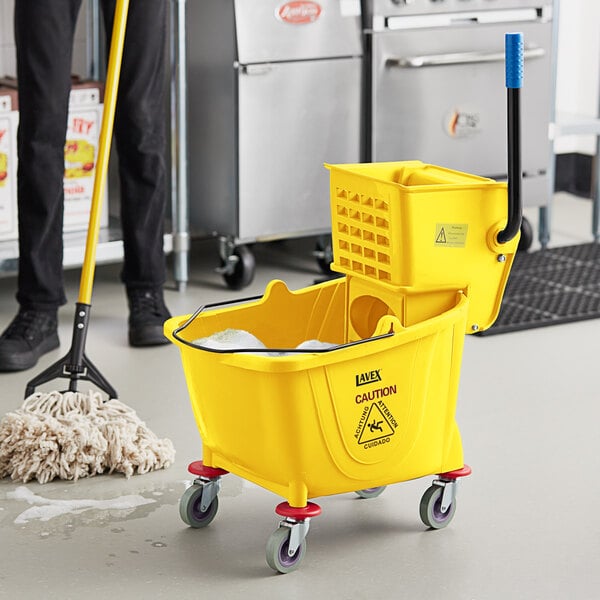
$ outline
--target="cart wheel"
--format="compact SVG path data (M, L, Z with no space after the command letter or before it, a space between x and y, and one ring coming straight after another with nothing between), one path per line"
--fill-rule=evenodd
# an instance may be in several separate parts
M332 272L330 265L333 260L333 254L331 238L326 236L322 236L317 239L314 253L318 265L323 274L330 275Z
M446 527L450 522L454 516L456 509L456 498L450 505L446 511L442 513L441 506L443 490L442 486L433 485L423 494L420 504L420 517L424 524L433 529L440 529Z
M202 485L193 485L185 491L180 500L179 507L180 516L185 523L191 527L196 528L200 528L205 527L210 524L216 515L218 508L218 497L215 497L214 499L205 511L201 511L201 503L203 491Z
M255 259L253 254L245 245L239 245L233 251L232 256L238 257L231 272L224 272L223 277L230 290L239 290L249 285L253 281L255 270Z
M269 538L266 548L266 561L271 568L281 573L287 573L297 569L303 559L306 552L306 539L302 542L293 556L288 556L288 548L291 531L286 527L279 527Z
M522 221L520 231L521 231L521 235L518 246L518 251L526 252L532 246L534 234L532 225L526 217L522 217Z
M386 487L387 486L381 486L377 487L369 488L355 491L355 493L361 498L368 499L377 497L382 494Z

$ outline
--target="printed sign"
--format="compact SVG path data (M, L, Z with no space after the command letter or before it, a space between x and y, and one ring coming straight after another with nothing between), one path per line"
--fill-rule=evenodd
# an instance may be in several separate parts
M444 223L437 223L435 231L435 246L440 247L447 247L460 248L465 247L466 243L468 228L468 224Z

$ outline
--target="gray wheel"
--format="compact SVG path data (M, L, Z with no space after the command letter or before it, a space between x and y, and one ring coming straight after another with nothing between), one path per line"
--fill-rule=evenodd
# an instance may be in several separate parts
M306 552L306 540L303 541L293 556L288 555L289 540L291 531L286 527L279 527L269 538L266 548L266 561L271 568L281 573L287 573L297 569L303 559Z
M443 486L432 485L423 495L420 504L420 515L421 519L426 526L435 529L440 529L446 527L450 522L454 516L456 509L456 497L444 513L441 508L443 491Z
M532 225L526 217L523 216L520 230L521 234L517 250L521 252L525 252L529 250L533 242L534 234Z
M231 273L226 273L222 276L229 288L233 290L240 290L250 285L254 277L256 267L255 262L255 258L253 254L247 246L241 245L234 249L233 254L238 259Z
M355 491L355 493L361 498L368 499L377 497L382 494L386 487L387 486L381 486L377 487L369 488Z
M179 512L182 519L189 526L195 528L201 528L210 524L216 515L218 508L218 497L215 497L211 503L205 511L201 511L201 503L203 491L203 486L195 484L188 488L181 497L179 505Z

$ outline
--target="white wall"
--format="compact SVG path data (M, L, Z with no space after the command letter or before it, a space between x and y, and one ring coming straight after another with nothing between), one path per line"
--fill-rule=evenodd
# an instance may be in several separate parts
M556 109L558 113L565 112L597 117L600 109L600 0L561 0L558 24L559 28L557 62ZM568 136L556 140L554 150L558 153L579 152L591 155L595 154L595 136Z

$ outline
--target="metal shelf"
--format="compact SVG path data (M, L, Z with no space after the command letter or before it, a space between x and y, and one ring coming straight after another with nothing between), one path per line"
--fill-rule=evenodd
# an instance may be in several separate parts
M600 135L600 118L568 113L557 113L556 117L556 121L554 125L554 138L570 135Z

